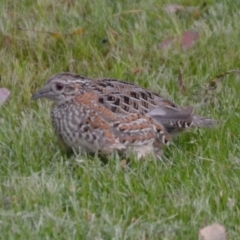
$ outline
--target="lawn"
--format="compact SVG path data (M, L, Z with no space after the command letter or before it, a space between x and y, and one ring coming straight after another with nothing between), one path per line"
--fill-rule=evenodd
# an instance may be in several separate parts
M225 225L230 239L240 239L240 155L239 140L240 107L239 102L240 88L239 73L233 72L221 78L216 76L239 68L240 58L240 0L203 1L191 0L174 1L166 0L121 0L117 1L105 0L98 1L80 0L40 0L36 1L26 0L13 1L3 0L0 3L0 86L10 89L11 96L0 108L0 239L145 239L196 239L200 228L215 222ZM96 78L102 77L119 79L135 83L154 91L183 106L194 105L198 114L221 120L220 125L212 129L194 129L179 136L170 147L165 149L163 159L158 161L136 161L132 158L129 166L125 166L122 159L113 159L104 165L97 157L76 155L70 156L61 151L52 129L50 119L51 103L45 100L31 101L31 95L51 76L62 71L69 71ZM190 46L182 48L180 36L187 31L193 31L198 34L198 39ZM179 4L187 8L171 14L166 11L166 4ZM164 39L168 46L162 44Z

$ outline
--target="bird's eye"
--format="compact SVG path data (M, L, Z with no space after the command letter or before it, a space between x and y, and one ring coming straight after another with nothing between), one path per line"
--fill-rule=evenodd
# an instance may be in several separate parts
M64 87L64 85L60 83L56 83L56 90L61 91Z

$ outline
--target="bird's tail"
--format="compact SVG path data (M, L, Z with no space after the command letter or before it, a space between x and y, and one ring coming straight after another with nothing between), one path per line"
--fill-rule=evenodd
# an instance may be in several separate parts
M193 107L178 108L180 109L169 107L162 106L160 107L155 108L148 112L148 115L156 121L164 126L165 130L169 133L178 133L190 127L203 127L207 128L215 126L219 121L212 119L196 115L193 112Z
M201 127L208 128L216 126L218 123L219 125L219 121L214 119L207 118L202 116L197 115L193 115L192 118L192 122L191 126L194 127Z

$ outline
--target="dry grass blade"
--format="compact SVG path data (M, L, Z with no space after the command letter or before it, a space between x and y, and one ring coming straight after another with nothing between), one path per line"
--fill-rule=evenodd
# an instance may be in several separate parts
M128 14L136 14L141 13L144 11L140 9L135 9L137 10L131 10L118 13L117 13L112 16L117 17Z
M81 28L79 28L71 32L67 33L51 32L52 31L36 30L28 29L20 28L19 26L18 30L23 31L29 31L33 32L40 33L48 34L57 39L60 38L65 37L63 36L77 35L81 35L85 33L85 29Z
M179 69L178 79L177 84L178 82L178 86L182 94L185 94L186 92L186 88L183 82L183 73L181 69Z
M223 80L225 76L233 73L238 73L239 75L240 71L239 69L234 69L236 70L230 70L222 74L220 74L211 79L208 83L204 84L203 88L207 90L205 91L215 91L219 92L221 89L222 84L222 80Z

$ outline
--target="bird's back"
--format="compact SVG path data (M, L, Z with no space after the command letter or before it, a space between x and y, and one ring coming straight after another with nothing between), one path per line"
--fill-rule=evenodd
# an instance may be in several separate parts
M105 106L108 109L117 114L128 115L126 114L137 113L148 114L153 111L158 112L156 119L164 126L166 131L173 135L183 131L191 126L196 127L210 127L214 125L217 121L211 119L200 116L195 115L193 112L194 108L189 106L187 107L180 107L168 100L153 92L133 84L122 81L111 79L93 80L89 87L93 92L97 94L98 98L98 102Z

